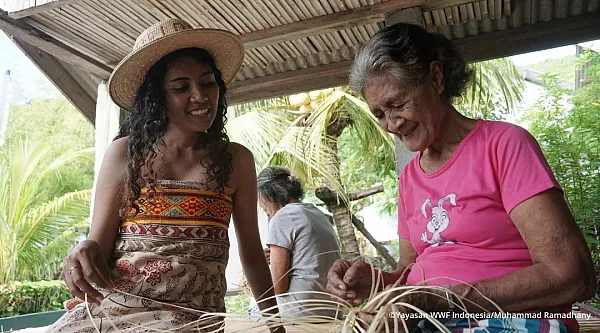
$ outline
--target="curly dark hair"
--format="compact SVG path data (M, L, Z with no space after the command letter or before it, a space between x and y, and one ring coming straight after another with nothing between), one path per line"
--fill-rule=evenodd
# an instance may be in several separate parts
M167 71L176 59L183 57L190 57L195 59L200 63L210 65L219 88L219 98L216 117L211 127L201 135L200 140L203 145L208 151L208 158L200 162L207 170L206 186L214 189L218 193L223 193L232 169L232 157L228 150L229 138L225 129L227 105L225 95L227 90L221 74L212 57L206 50L197 48L185 48L173 52L163 57L151 67L137 93L131 111L121 126L118 134L115 139L128 137L127 162L128 169L124 191L124 199L119 213L122 219L137 214L139 208L136 203L144 186L148 187L150 198L155 195L159 169L156 164L159 157L156 146L158 142L166 132L168 123L163 84Z

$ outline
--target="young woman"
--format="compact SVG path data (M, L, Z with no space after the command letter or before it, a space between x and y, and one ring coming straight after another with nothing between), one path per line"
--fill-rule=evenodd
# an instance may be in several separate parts
M92 304L90 314L82 301L69 302L67 312L48 332L128 331L212 331L223 328L223 318L213 313L225 313L224 299L227 287L225 275L229 252L228 226L232 216L245 273L256 299L261 300L273 296L271 279L260 241L257 223L257 191L253 154L241 145L230 143L224 128L226 120L226 84L232 80L242 64L244 53L243 46L235 36L225 31L193 28L184 21L173 19L157 23L142 33L135 43L134 51L117 66L109 81L110 94L114 101L129 113L116 140L108 148L98 177L91 228L88 238L77 246L67 258L63 270L63 277L73 295ZM277 308L275 299L259 303L261 309ZM270 330L283 332L282 327Z

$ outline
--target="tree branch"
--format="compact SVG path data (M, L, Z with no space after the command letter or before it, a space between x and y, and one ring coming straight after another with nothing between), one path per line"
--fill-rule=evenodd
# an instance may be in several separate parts
M374 187L367 189L362 190L348 194L349 201L355 201L375 194L380 193L384 191L383 184L382 186L381 184Z
M394 269L396 268L397 264L395 260L389 253L386 248L373 237L368 231L364 225L365 224L356 217L357 216L352 215L352 222L355 227L364 235L375 248L377 251L386 261Z
M316 189L315 194L321 201L328 205L337 202L339 194L325 186L320 188ZM374 187L367 189L362 190L348 194L349 201L355 201L384 191L383 185L380 184Z

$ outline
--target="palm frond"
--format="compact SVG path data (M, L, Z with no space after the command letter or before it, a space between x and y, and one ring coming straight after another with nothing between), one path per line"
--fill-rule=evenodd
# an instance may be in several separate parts
M43 257L40 253L44 247L54 241L67 230L87 217L89 213L90 190L71 193L47 202L42 201L43 195L42 182L52 173L59 173L60 167L77 158L90 156L93 148L71 151L54 158L50 158L51 146L44 142L16 141L4 151L0 159L0 237L0 264L3 268L0 275L0 283L25 276L34 280L35 276L27 273L44 268Z
M36 194L35 189L41 180L39 179L38 168L43 158L49 151L50 147L42 145L38 143L29 141L22 141L10 146L6 151L7 155L3 156L4 160L2 173L6 173L7 180L2 183L8 190L2 191L8 193L6 197L6 205L0 208L7 212L8 217L8 221L12 221L19 220L26 210L35 200Z
M507 58L501 58L492 60L474 63L470 65L474 71L474 77L470 84L465 91L462 99L456 106L468 116L475 117L491 118L493 115L489 113L492 109L505 115L513 114L523 100L524 82L511 60ZM496 105L493 103L501 103L504 105Z
M394 141L391 135L383 130L365 102L347 93L344 93L344 106L348 111L352 122L351 125L358 135L362 148L363 154L366 158L366 162L376 162L377 154L373 153L383 149L387 161L395 161Z
M239 143L250 149L254 153L257 168L263 167L272 153L273 149L285 134L285 132L292 123L283 117L264 111L255 110L251 112L246 113L234 118L227 123L226 127L231 141Z
M343 187L339 179L339 166L332 157L336 152L327 147L322 140L313 140L314 133L318 131L310 127L294 126L296 127L290 127L273 151L267 163L270 165L282 165L289 168L299 177L303 179L308 186L313 187L321 186L324 182L343 194Z
M81 224L89 215L89 206L91 195L91 189L67 194L52 201L34 208L27 213L22 220L11 226L12 230L1 230L12 235L13 242L5 245L9 248L1 248L3 252L7 251L12 254L7 262L3 262L5 269L0 279L0 283L6 282L16 274L20 278L35 278L35 276L26 276L27 268L39 268L36 262L43 266L44 257L40 255L46 246L54 242L54 248L59 247L59 236ZM60 244L60 248L66 248L74 244L72 242Z

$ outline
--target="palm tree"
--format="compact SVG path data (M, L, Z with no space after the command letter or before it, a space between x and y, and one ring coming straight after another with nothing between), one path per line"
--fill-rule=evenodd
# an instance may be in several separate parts
M67 152L55 158L50 158L51 147L46 143L24 141L18 142L4 148L0 157L0 268L0 284L15 280L29 280L52 279L57 277L61 263L69 249L82 234L77 228L84 229L88 224L91 189L68 193L48 201L44 199L45 194L42 182L48 179L54 174L60 178L59 168L77 158L92 156L93 148Z
M523 92L525 88L524 82L511 60L507 58L501 58L492 60L474 63L470 65L474 72L474 76L469 85L463 94L463 98L457 102L457 108L466 115L475 118L481 117L486 119L501 118L507 115L513 114L518 108L523 99Z
M316 194L327 206L332 213L344 253L349 254L359 253L359 248L353 224L353 217L347 205L352 197L361 197L360 193L347 193L341 177L338 140L345 129L351 128L359 143L357 149L365 163L393 163L395 158L393 138L381 129L365 102L351 94L346 89L330 89L290 96L289 99L279 99L268 102L251 103L235 109L242 114L228 122L228 131L232 140L244 144L257 155L257 166L261 168L270 165L282 165L288 167L317 189ZM522 100L523 82L514 65L506 58L471 64L475 71L475 77L456 107L462 112L473 117L496 118L514 112ZM265 105L267 110L258 110Z

